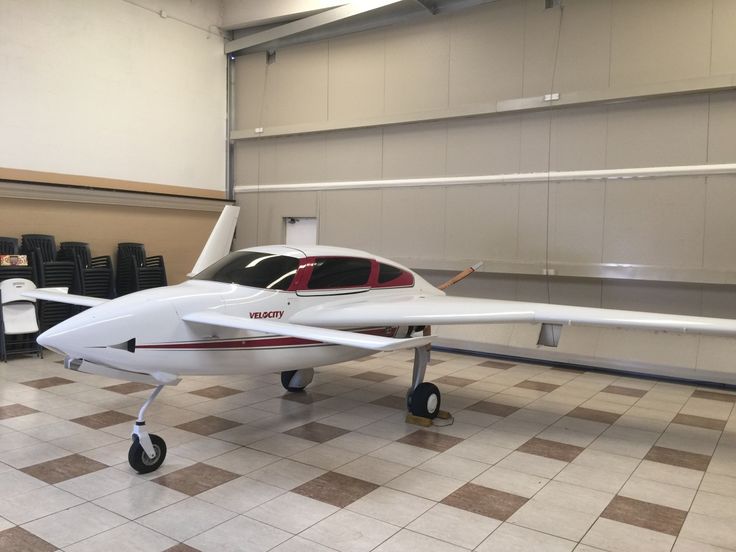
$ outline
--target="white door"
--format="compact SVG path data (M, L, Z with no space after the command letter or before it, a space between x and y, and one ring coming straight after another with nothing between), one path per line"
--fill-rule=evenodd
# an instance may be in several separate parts
M297 246L313 245L317 245L317 236L318 222L317 218L291 217L286 217L284 220L286 230L285 235L285 244Z

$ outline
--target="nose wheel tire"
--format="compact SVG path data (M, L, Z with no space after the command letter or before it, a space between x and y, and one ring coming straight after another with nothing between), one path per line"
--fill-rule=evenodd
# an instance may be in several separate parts
M141 474L151 473L159 468L162 464L166 456L167 448L164 440L155 434L149 434L154 450L155 454L153 458L148 456L140 443L137 435L133 435L133 443L129 449L128 460L131 467L137 472Z
M294 387L290 385L291 380L296 373L296 370L289 371L284 371L280 373L281 379L281 383L284 388L288 391L293 392L299 392L305 389L302 387Z
M409 394L408 401L409 411L415 416L432 419L436 417L440 413L441 395L439 389L432 383L425 382L420 384Z

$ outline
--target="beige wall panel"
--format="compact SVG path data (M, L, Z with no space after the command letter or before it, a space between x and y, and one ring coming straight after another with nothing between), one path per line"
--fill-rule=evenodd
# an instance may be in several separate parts
M708 146L708 163L736 163L736 92L712 94L710 100Z
M557 40L560 20L560 8L546 9L544 3L537 0L524 0L525 8L524 52L523 71L523 90L522 95L526 97L543 95L552 91L552 82L555 51L555 45Z
M325 134L326 179L332 181L379 180L382 173L382 129L376 128L341 131Z
M520 160L519 172L534 172L547 171L549 168L549 163L550 113L530 113L521 115Z
M244 193L235 195L236 204L240 207L239 217L237 222L235 238L233 247L235 250L258 245L258 209L259 199L258 194L248 193Z
M257 221L258 227L257 240L259 244L282 244L285 239L285 233L284 218L291 217L317 217L317 192L276 192L272 193L260 193L257 202Z
M325 159L325 138L323 134L291 136L277 139L276 144L276 183L325 182L327 173Z
M251 185L258 184L259 178L259 152L260 146L258 141L237 141L234 145L234 181L236 186Z
M266 96L264 100L263 127L327 121L328 79L328 42L322 41L277 50L275 62L266 66Z
M601 307L601 281L596 279L578 278L552 278L549 283L550 285L550 298L552 303L559 304L593 307Z
M445 188L398 188L384 190L382 196L381 223L381 245L379 253L387 257L442 258L444 254L443 247L445 231L444 225L445 199Z
M666 267L700 267L702 263L703 247L705 199L704 179L696 177L674 177L648 180L615 180L607 182L603 262L654 265Z
M450 288L448 294L453 296L468 297L488 297L496 299L512 300L516 298L517 279L514 275L487 273L479 271ZM420 271L421 275L434 285L440 285L458 273L451 271Z
M705 268L728 270L736 270L736 175L724 175L722 176L712 176L707 178L704 255L703 262Z
M604 184L600 181L579 181L577 182L552 182L550 190L550 260L557 262L582 263L600 263L602 259L604 207Z
M512 324L513 330L510 337L508 345L514 347L526 347L533 344L536 344L538 339L541 327L541 324Z
M559 344L555 351L561 353L571 353L593 357L598 349L598 343L601 331L599 328L585 327L569 327L563 328L560 338Z
M518 184L492 184L491 185L451 187L447 189L445 229L445 257L451 259L514 259L516 254L519 201Z
M733 32L736 27L736 3L732 0L713 0L712 56L711 59L711 75L736 73L736 33Z
M712 1L672 0L617 0L612 3L611 75L611 86L623 86L642 83L659 82L707 76L710 62Z
M386 31L385 96L385 109L387 113L413 113L429 110L447 108L448 102L449 45L449 20L444 17L427 23L394 27Z
M259 184L265 185L270 184L275 184L279 183L278 166L278 156L277 147L279 142L279 138L260 138L255 141L257 145L259 164L258 172Z
M636 331L616 330L601 331L597 349L597 356L622 361L634 361L676 366L695 368L698 348L698 336L686 336L682 335Z
M564 13L560 37L558 59L554 81L554 90L560 92L594 89L605 89L609 83L610 40L611 26L610 18L611 0L566 0L564 4Z
M500 0L490 4L460 12L452 17L451 25L449 102L451 106L478 103L492 103L499 100L522 96L523 57L524 47L524 4L515 0Z
M736 358L736 339L721 338L702 336L699 343L698 355L697 370L706 370L721 371L733 373L733 359Z
M383 31L372 31L334 39L329 42L329 112L328 116L330 121L351 121L383 115L384 110L384 88L385 48Z
M703 285L701 292L703 305L702 310L703 316L707 316L729 318L736 318L736 286L730 285Z
M675 313L699 316L702 311L702 299L701 286L684 284L660 282L623 280L606 280L603 285L602 298L604 308L669 313Z
M520 144L520 116L498 116L448 121L447 134L447 175L476 175L517 173L519 166Z
M701 164L706 162L707 129L708 125L708 96L699 95L615 105L609 107L607 168L629 168L633 167Z
M552 119L551 140L551 170L556 171L594 169L605 169L606 157L607 123L608 117L606 108L601 106L561 110L554 113Z
M23 234L49 234L55 236L57 245L64 241L79 241L88 242L93 256L110 255L116 263L117 244L121 242L138 242L144 244L148 255L163 255L169 284L174 284L185 280L187 273L191 270L219 216L219 212L191 211L49 201L2 198L0 202L0 219L2 223L2 235L19 237Z
M380 247L382 190L346 190L344 191L328 191L320 192L319 199L319 244L348 247L376 253Z
M551 302L551 286L548 286L547 280L541 277L525 275L519 275L516 279L516 293L515 300L520 301L547 303ZM536 336L535 341L536 344Z
M469 325L447 326L432 326L433 333L443 338L447 338L484 343L494 343L503 345L507 345L510 341L515 326L511 324L492 324L490 325Z
M234 67L234 82L235 92L232 105L234 120L234 129L254 129L263 125L262 116L262 111L264 95L264 82L266 71L266 52L259 52L235 58Z
M388 179L399 178L411 178L437 176L444 176L446 169L447 127L445 122L425 123L383 128L383 177Z
M521 183L519 187L519 224L517 256L519 260L528 261L543 261L546 257L547 233L547 183Z

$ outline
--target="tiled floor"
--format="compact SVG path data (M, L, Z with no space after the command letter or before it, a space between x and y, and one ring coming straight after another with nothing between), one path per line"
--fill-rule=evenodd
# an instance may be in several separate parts
M285 394L277 375L187 378L177 387L164 390L149 411L148 427L167 441L168 456L160 471L143 476L133 472L126 463L132 421L151 387L66 371L52 354L44 360L22 358L0 365L0 548L3 552L132 550L139 551L401 551L418 549L436 551L667 551L680 552L736 550L736 393L601 373L559 369L434 352L428 375L443 390L443 407L455 414L454 424L426 429L404 423L404 394L411 377L411 354L403 351L320 369L306 393Z

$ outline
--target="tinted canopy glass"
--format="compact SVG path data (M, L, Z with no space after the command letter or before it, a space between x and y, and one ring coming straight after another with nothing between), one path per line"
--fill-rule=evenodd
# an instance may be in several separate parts
M371 270L371 261L368 259L354 258L318 258L315 263L308 285L308 289L328 289L363 286L367 286Z
M225 283L233 283L246 286L266 289L283 290L288 289L296 273L299 260L292 257L259 252L241 251L232 253L217 262L196 275L193 279L215 281Z

